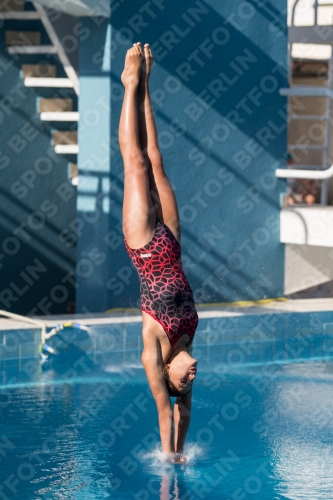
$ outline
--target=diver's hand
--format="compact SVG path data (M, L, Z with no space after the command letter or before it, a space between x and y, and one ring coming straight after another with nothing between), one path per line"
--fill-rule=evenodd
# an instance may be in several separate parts
M174 454L173 463L177 464L181 464L186 463L186 460L182 452L175 452Z
M185 463L185 459L182 453L176 452L170 452L168 453L164 452L164 456L165 456L167 462L175 464L180 464Z

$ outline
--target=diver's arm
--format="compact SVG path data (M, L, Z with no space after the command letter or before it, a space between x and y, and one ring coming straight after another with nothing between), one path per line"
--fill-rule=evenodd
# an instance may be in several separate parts
M170 399L162 372L162 368L159 354L155 346L149 346L152 348L145 346L142 356L142 362L145 370L149 385L156 403L158 413L158 417L162 449L163 452L170 455L174 453L172 424L173 424L172 406Z
M191 415L192 389L186 394L178 397L174 406L174 413L175 435L175 442L174 446L177 453L183 453L183 449L190 423Z

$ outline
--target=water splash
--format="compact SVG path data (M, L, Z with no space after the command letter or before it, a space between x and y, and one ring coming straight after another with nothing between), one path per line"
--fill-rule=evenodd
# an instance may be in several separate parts
M175 454L175 458L172 462L169 456L162 451L158 446L146 453L142 453L140 457L143 462L149 462L153 466L161 466L166 468L171 467L174 465L188 465L192 466L196 464L199 458L203 458L205 449L196 443L189 443L185 445L183 455Z
M184 450L184 455L187 461L188 460L193 465L199 460L197 459L201 459L204 457L205 453L205 449L201 446L196 443L189 443L185 445Z

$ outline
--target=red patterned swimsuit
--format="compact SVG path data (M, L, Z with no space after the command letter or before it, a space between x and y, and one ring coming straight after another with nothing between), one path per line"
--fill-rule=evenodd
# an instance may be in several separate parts
M181 249L180 245L166 225L158 220L152 240L143 247L138 249L130 249L125 238L125 247L139 275L140 281L140 292L141 308L163 326L173 348L182 335L187 334L193 339L198 322L198 317L193 298L192 291L183 269L181 259Z

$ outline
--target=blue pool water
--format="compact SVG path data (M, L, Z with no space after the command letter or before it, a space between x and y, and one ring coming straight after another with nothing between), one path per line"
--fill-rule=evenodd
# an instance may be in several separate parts
M9 360L2 364L0 392L0 499L38 500L43 499L119 499L201 500L279 499L324 500L333 498L333 385L332 336L313 338L311 343L290 334L291 340L285 337L273 342L252 342L251 348L231 338L225 342L200 343L199 335L193 352L198 361L198 374L193 393L193 414L188 439L189 465L175 465L164 463L160 452L156 410L140 362L140 349L129 342L125 351L104 342L102 349L89 347L89 336L80 343L69 344L43 371L37 359Z

